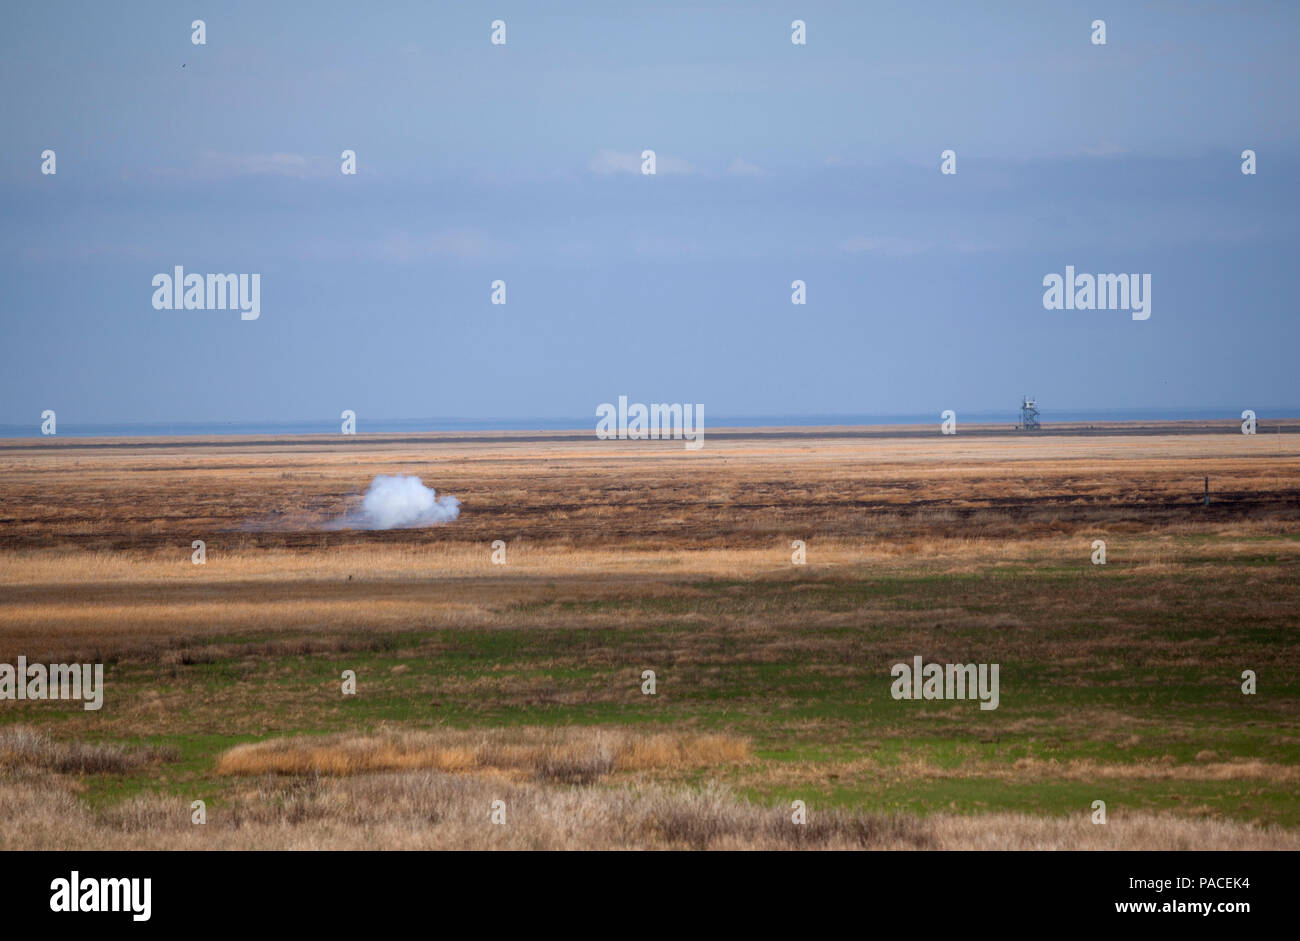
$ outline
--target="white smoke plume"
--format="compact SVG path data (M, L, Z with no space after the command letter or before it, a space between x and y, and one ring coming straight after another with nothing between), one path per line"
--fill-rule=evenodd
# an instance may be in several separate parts
M419 477L402 475L394 476L379 475L375 477L365 495L360 510L349 519L350 525L371 529L387 529L431 526L452 521L458 518L460 510L460 500L454 496L437 496L434 488L424 486Z

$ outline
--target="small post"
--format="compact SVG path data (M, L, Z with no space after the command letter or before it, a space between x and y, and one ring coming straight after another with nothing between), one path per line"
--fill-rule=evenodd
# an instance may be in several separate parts
M1210 506L1210 500L1208 480L1208 474L1204 479L1204 506Z

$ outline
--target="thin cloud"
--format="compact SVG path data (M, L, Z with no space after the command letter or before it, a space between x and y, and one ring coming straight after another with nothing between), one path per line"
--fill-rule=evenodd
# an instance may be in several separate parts
M376 243L373 248L372 254L381 260L408 263L434 257L452 257L470 259L501 255L504 245L485 233L472 230L447 230L428 235L413 237L405 233L396 233Z
M176 168L172 167L156 168L153 172L159 176L176 179L203 181L213 181L245 176L273 176L304 179L324 177L331 170L338 172L338 162L324 157L313 157L292 153L248 154L229 154L206 151L200 154L198 160L188 167Z
M726 174L733 176L758 177L767 175L765 170L738 157L732 160L732 162L727 169Z

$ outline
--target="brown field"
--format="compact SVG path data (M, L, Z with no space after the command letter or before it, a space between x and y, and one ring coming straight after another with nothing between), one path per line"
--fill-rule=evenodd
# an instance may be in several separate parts
M89 713L75 703L0 701L0 847L226 847L1300 848L1300 654L1300 426L1288 422L1252 437L1207 428L1081 429L1031 436L974 428L950 439L917 431L713 432L700 452L669 442L599 442L577 434L0 443L0 662L104 662L105 708ZM335 528L376 474L411 474L464 502L459 520L433 528L365 532ZM917 654L929 661L1001 663L1002 706L986 713L971 702L893 701L889 665ZM1259 673L1259 693L1241 695L1242 670ZM1091 800L1106 800L1110 822L1091 824ZM1108 565L1091 565L1092 540L1107 541ZM190 824L191 800L207 802L208 824ZM807 565L791 565L791 541L807 542ZM358 694L342 696L341 671L356 671ZM496 799L510 807L506 826L488 822ZM491 542L507 542L507 565L491 565ZM791 801L806 801L808 824L791 823ZM191 564L192 540L206 541L207 564ZM641 694L644 669L657 671L657 694Z

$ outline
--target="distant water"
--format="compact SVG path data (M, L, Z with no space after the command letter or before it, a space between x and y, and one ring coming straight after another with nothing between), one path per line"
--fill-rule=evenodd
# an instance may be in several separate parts
M59 420L58 437L124 437L262 435L274 436L339 434L340 419L313 421L281 422L174 422L83 424ZM415 434L433 432L594 430L596 421L594 414L586 418L500 418L478 419L438 418L416 419L371 419L358 417L356 433L400 433ZM735 416L713 416L706 407L704 428L745 427L788 427L928 424L939 422L939 414L827 414ZM1175 420L1240 422L1241 408L1207 408L1181 409L1115 409L1042 411L1039 418L1046 426L1054 422L1171 421ZM994 412L958 412L959 422L977 424L1000 423L1015 424L1019 418L1017 409ZM40 437L40 421L24 425L0 425L0 438ZM1259 420L1300 417L1300 407L1255 408Z

